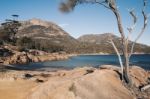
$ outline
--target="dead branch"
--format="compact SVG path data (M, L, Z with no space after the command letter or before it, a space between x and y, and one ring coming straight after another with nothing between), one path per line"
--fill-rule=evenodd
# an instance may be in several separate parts
M106 1L101 1L101 2L96 0L93 2L101 5L105 7L106 8L110 9L110 8L107 3Z
M118 57L121 68L122 78L122 81L124 77L123 74L123 64L121 56L116 46L111 38L110 37L110 42L112 45Z
M134 11L134 9L128 10L129 12L129 13L133 19L133 25L128 28L127 27L128 33L129 31L126 41L127 39L127 43L129 41L130 37L130 36L135 28L137 21L137 17Z
M131 51L129 57L132 55L134 48L135 45L138 39L141 37L145 30L147 26L148 20L148 16L145 12L145 8L147 4L146 5L147 1L147 0L142 1L144 2L142 13L144 19L144 23L142 28L140 32L132 44L131 49Z
M141 88L141 91L144 91L150 88L150 84L148 85L147 85Z
M119 12L116 5L115 0L109 0L109 3L108 3L111 10L115 15L116 16L118 29L121 36L122 44L122 51L125 56L125 52L124 54L125 50L125 43L126 39L125 41L125 35L122 23L122 20Z

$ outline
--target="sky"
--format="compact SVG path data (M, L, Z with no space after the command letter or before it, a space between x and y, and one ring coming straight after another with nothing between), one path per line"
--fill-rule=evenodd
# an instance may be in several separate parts
M44 20L50 21L55 23L62 27L62 28L72 36L76 38L80 37L81 35L90 34L92 34L115 33L113 34L120 36L118 30L115 16L114 15L110 10L100 5L92 4L84 4L76 6L76 7L73 12L67 13L63 13L59 11L59 5L62 0L0 0L0 23L4 22L5 19L10 19L12 14L16 14L20 16L18 20L26 20L34 18L38 18ZM143 0L116 0L117 2L118 8L120 12L122 19L123 25L126 35L128 34L127 27L131 26L132 22L133 22L131 17L129 14L128 9L134 8L137 16L138 16L138 21L135 30L131 36L131 40L134 40L141 29L143 25L143 18L141 13L142 1ZM142 36L138 41L140 43L147 44L145 45L150 45L150 20L145 32ZM146 12L146 13L150 13L150 1L149 3Z

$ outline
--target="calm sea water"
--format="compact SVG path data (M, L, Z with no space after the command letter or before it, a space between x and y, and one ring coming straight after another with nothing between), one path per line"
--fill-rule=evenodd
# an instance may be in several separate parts
M14 65L18 68L24 69L41 70L50 70L55 68L56 69L63 69L61 68L67 69L71 69L77 67L90 66L99 67L101 65L107 65L105 64L114 65L119 65L119 63L118 59L116 55L78 55L80 56L76 56L69 58L71 59L66 60L56 61L38 62L39 63L30 63L25 65L19 66L21 65ZM131 56L130 66L131 65L137 65L147 70L150 70L150 55L146 54L144 55L135 55Z

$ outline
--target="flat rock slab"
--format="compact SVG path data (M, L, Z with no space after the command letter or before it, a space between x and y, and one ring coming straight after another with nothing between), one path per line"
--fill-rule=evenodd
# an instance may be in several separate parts
M56 78L52 79L45 83L40 86L36 87L35 89L31 91L27 98L28 99L134 99L134 98L128 90L123 86L121 81L120 80L118 75L115 71L109 70L96 70L92 73L91 73L84 75L81 73L79 74L82 74L77 76L79 77L71 78L73 77L67 78L69 77L60 78ZM72 76L74 77L73 74Z

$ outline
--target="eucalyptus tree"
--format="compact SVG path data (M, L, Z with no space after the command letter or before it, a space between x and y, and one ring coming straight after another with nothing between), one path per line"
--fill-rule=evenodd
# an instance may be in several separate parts
M60 6L60 10L63 12L68 12L73 11L76 6L80 4L97 4L101 6L103 6L109 10L112 11L116 18L118 29L119 32L121 36L121 53L120 53L115 44L111 38L111 36L109 41L113 46L113 47L116 52L118 56L121 67L122 73L122 78L127 84L132 85L132 82L130 78L129 69L129 61L130 57L133 53L135 44L137 41L141 36L144 32L147 26L148 20L148 16L145 11L148 1L146 0L142 0L143 4L142 3L143 7L142 6L141 11L143 18L144 21L143 24L141 31L137 34L134 35L137 36L131 47L130 51L128 50L129 46L129 43L130 37L134 30L138 19L135 13L135 10L130 8L129 13L133 19L133 25L132 25L128 28L127 29L129 33L125 33L125 28L123 27L121 15L118 9L118 7L116 1L117 0L66 0L62 2L61 2ZM123 58L121 58L121 54L123 54ZM126 1L121 1L124 2Z
M2 27L0 31L0 34L5 34L5 36L6 36L4 39L5 41L5 38L7 37L6 41L13 41L14 43L15 39L15 35L18 31L18 30L21 25L21 23L17 20L16 19L20 16L18 15L12 15L13 19L6 19L4 23L1 24Z

